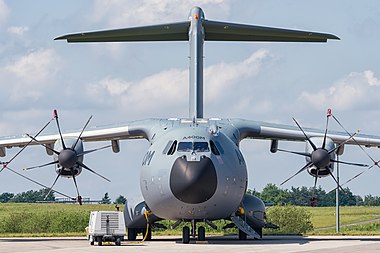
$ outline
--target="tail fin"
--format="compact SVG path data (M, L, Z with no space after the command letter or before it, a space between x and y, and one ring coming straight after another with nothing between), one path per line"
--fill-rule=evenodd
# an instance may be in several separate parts
M144 41L189 41L190 50L189 83L189 118L193 119L198 118L203 118L203 45L205 40L214 41L257 41L280 42L325 42L329 39L340 39L334 35L305 31L294 30L257 26L231 23L212 21L206 20L202 9L198 7L193 7L189 14L188 21L183 22L149 26L145 26L130 28L71 34L56 38L56 40L67 40L67 42L101 42Z

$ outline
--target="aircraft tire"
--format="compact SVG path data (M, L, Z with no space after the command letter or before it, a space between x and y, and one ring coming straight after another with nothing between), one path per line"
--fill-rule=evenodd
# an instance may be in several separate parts
M152 231L150 226L148 229L148 233L146 239L146 241L151 241L152 239ZM146 233L146 229L143 229L142 231L143 237L144 237Z
M128 228L128 241L135 241L137 236L137 229L133 228Z
M198 241L205 241L205 228L202 226L201 225L198 229Z
M239 240L246 240L247 238L247 234L241 230L239 228L238 233Z
M183 228L182 239L182 243L184 244L188 244L190 241L190 228L188 226L184 226Z

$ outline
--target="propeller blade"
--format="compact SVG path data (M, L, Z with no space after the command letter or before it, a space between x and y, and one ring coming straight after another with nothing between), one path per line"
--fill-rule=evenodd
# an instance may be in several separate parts
M360 132L359 128L355 133L351 135L351 134L348 133L350 137L343 142L336 146L335 148L328 151L328 154L332 154L330 153L334 152L343 145L347 143L348 141L352 139L354 140L354 138L353 137Z
M33 139L31 140L15 154L7 163L9 164L10 163L27 147L33 142ZM52 121L55 119L53 117L51 120L46 123L42 129L40 129L40 130L34 137L34 139L39 136L40 133L41 135L41 131L42 133L51 122Z
M344 183L341 185L344 185L350 182L361 175L375 166L375 165L378 166L377 164L373 164L373 165L364 170L350 179L348 180Z
M34 137L26 133L27 136L32 139L31 142L34 141L39 144L43 146L47 149L53 152L58 155L61 153L51 148L47 145L44 144L40 142Z
M330 175L333 179L337 185L342 191L343 193L347 193L345 191L339 183L335 177L330 170L328 170Z
M91 169L83 163L79 161L77 161L77 164L91 172L95 174L109 182L111 182L109 179L103 176Z
M314 180L314 184L312 192L312 195L310 199L310 204L313 208L314 207L316 202L317 202L317 198L315 198L315 192L318 178L319 168L317 168L316 171L316 175Z
M325 149L326 140L327 136L328 128L329 119L331 115L331 109L328 109L327 114L326 124L324 136L322 147L322 149Z
M82 135L84 131L88 125L93 116L91 115L84 126L80 134L76 140L76 141L72 146L72 147L70 148L75 149L76 146Z
M76 179L74 172L75 171L71 168L72 177L73 179L77 194L78 198L77 196L77 199L80 205L82 205L82 197L80 195Z
M6 167L8 170L26 179L27 180L32 182L44 188L49 188L49 187L34 180L28 177L27 177L24 175L8 167ZM51 190L54 192L59 194L63 196L71 199L76 199L74 198L73 198L65 194L55 190Z
M87 154L100 150L108 148L112 146L113 145L109 145L99 148L86 151L84 151L80 154L77 155L77 157L83 156L83 155Z
M62 144L63 149L66 149L66 146L63 139L62 133L60 128L60 124L59 123L57 110L54 110L54 117L56 121L57 126L59 133Z
M319 168L316 169L316 174L315 178L314 183L312 194L313 199L315 195L315 191L317 183L319 172Z
M317 148L313 142L311 141L302 128L295 119L296 118L292 118L293 120L299 128L304 135L306 139L312 147L314 151L318 149Z
M290 153L303 156L307 157L311 157L311 154L309 153L302 152L290 151L281 149L277 149L277 151L286 152L286 153Z
M1 162L0 164L3 165L1 169L0 170L0 174L6 167L7 169L8 162Z
M363 145L361 145L357 142L355 138L352 138L352 139L356 144L369 158L374 164L375 165L379 167L380 168L378 164L380 161L376 162L362 146ZM346 129L332 113L332 115L333 119L337 122L348 135L351 136L351 135Z
M344 164L349 165L363 167L369 167L369 165L365 164L358 163L354 163L341 161L331 159L332 162Z
M50 187L48 192L45 196L44 200L46 200L49 195L53 189L53 188L55 185L57 181L61 175L59 172L53 183L51 187Z
M292 176L290 177L280 184L281 185L285 184L287 182L294 177L306 169L311 165L312 165L312 162L310 162L308 163L298 171Z
M42 165L31 167L25 168L22 170L31 170L32 169L44 167L49 165L56 164L58 163L58 159L57 161L50 162Z

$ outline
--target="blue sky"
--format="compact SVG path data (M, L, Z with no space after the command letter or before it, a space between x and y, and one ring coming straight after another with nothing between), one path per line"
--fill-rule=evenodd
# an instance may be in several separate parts
M126 0L94 1L13 1L0 0L0 97L1 101L0 124L0 136L37 132L51 117L53 109L58 109L63 130L80 129L90 115L94 116L90 126L113 124L148 118L186 117L188 112L188 44L184 42L85 44L70 44L52 39L62 35L75 32L118 28L186 20L192 6L197 5L203 8L207 19L333 33L342 40L316 44L298 43L245 43L205 42L205 117L241 118L293 125L291 118L295 117L303 126L324 128L326 111L330 106L334 113L349 130L361 129L362 133L380 135L380 59L380 6L377 1L303 1L299 0L267 1L224 1L220 0L198 1L155 0L149 1ZM111 179L109 183L85 171L78 178L81 194L93 198L100 198L108 191L113 199L120 194L127 196L139 193L139 166L148 144L143 141L124 141L119 155L107 150L85 156L85 162L93 169ZM304 165L304 158L287 154L270 154L268 141L245 141L241 144L249 169L249 187L260 190L268 183L278 184ZM380 189L377 185L380 169L374 168L355 181L348 185L356 195L380 195ZM31 147L13 162L12 168L19 170L23 167L51 161L42 147ZM4 170L0 175L0 192L17 192L40 188ZM56 175L52 166L35 171L21 172L50 186ZM370 163L369 159L356 147L346 147L343 160ZM312 186L314 179L305 173L283 186ZM56 189L75 196L72 180L60 179ZM341 165L341 180L345 181L361 170ZM283 143L279 146L300 151L304 150L304 143ZM333 179L325 178L318 181L325 190L333 189ZM368 149L375 159L380 159L380 150ZM101 146L101 143L86 145L87 149ZM54 133L56 129L53 123L46 132ZM337 124L331 123L331 130L341 130ZM7 150L11 156L17 149Z

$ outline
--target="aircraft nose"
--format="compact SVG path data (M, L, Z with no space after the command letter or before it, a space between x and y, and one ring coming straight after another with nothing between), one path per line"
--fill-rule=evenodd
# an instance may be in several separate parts
M214 194L216 190L217 186L217 177L215 167L213 163L210 158L206 157L203 158L199 161L187 161L186 157L178 157L173 165L170 176L170 187L172 192L176 198L186 203L191 204L196 204L204 202L211 198Z

